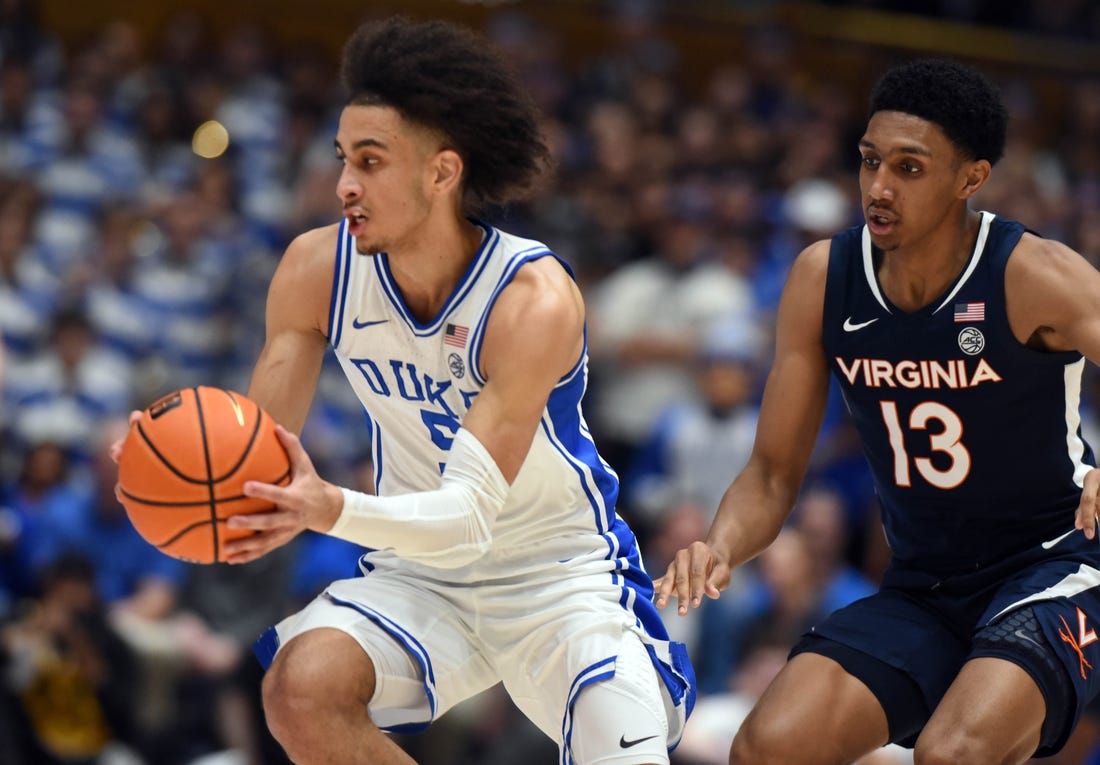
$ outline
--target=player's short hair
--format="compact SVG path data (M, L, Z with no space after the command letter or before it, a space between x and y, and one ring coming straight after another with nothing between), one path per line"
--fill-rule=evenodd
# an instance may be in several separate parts
M551 156L540 134L538 110L513 70L487 40L468 29L442 21L416 23L398 15L377 23L365 23L351 36L344 48L341 74L350 105L381 105L393 108L406 119L436 132L464 159L465 206L470 211L513 201L528 193Z
M905 63L888 70L872 90L868 117L880 111L900 111L937 124L967 159L976 160L986 159L993 165L1003 156L1006 141L1008 113L997 87L976 69L956 61L940 59L927 59Z

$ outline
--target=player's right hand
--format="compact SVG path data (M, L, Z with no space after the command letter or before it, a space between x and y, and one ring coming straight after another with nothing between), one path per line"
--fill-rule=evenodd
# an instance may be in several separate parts
M233 515L227 519L227 528L254 532L245 537L223 542L222 553L226 562L232 564L248 563L287 543L305 529L324 533L332 528L343 511L344 496L340 488L322 479L302 445L298 437L277 424L275 433L288 454L291 470L291 482L285 486L250 480L244 482L243 489L245 496L265 500L275 506L269 511Z
M695 541L687 548L679 550L663 576L654 582L657 608L664 608L673 593L678 601L678 615L685 615L690 607L697 607L701 604L703 595L715 599L719 597L721 591L728 587L730 579L730 568L727 561L705 542Z

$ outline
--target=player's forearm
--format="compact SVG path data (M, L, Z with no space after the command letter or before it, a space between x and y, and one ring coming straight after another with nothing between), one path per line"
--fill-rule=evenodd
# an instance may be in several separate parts
M462 566L480 558L489 548L492 541L492 526L507 497L509 486L490 455L473 435L462 428L456 435L440 489L381 498L342 488L344 501L340 516L327 534L373 548L392 550L401 557L445 568Z
M247 396L270 414L274 421L299 435L305 423L320 374L325 349L324 338L318 334L283 333L269 342L265 347L253 370L248 389Z
M758 555L771 544L780 532L797 496L797 487L768 476L766 471L751 462L725 493L707 538L707 543L727 561L732 569Z

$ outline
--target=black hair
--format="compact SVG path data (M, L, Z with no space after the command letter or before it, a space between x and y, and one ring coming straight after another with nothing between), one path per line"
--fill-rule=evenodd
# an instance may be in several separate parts
M86 554L73 550L65 550L62 554L45 566L40 575L44 584L48 585L62 582L75 581L91 583L95 581L95 570L93 562Z
M441 21L419 23L397 16L379 23L362 25L345 44L341 74L350 105L381 105L393 108L408 120L439 133L463 159L465 202L471 212L512 201L525 195L549 161L549 151L540 134L538 109L520 83L517 75L487 40L468 29Z
M905 63L888 70L875 85L871 96L868 117L880 111L894 111L903 112L937 124L968 160L986 159L993 165L1003 156L1007 131L1008 113L997 87L976 69L953 60L927 59Z
M57 310L52 318L51 331L52 336L56 337L59 333L69 330L93 331L94 329L81 302L63 303Z

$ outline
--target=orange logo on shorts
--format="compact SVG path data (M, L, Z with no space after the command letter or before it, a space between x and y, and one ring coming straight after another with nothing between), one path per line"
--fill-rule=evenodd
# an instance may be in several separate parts
M1059 637L1072 648L1077 655L1080 663L1079 669L1082 678L1087 679L1086 669L1092 669L1092 665L1088 662L1083 653L1083 648L1100 639L1094 629L1086 629L1086 615L1081 609L1077 607L1078 625L1078 638L1074 637L1064 617L1058 616L1064 629L1059 629Z

